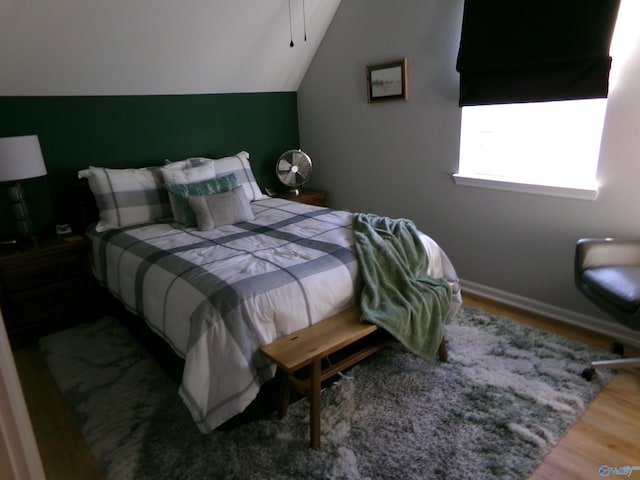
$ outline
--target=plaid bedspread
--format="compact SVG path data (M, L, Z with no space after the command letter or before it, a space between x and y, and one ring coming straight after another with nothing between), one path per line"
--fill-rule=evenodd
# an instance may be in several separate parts
M256 396L261 385L275 375L275 367L259 354L258 347L319 321L355 304L361 289L359 271L353 242L351 213L275 199L252 201L255 221L220 227L208 232L178 228L168 223L154 223L91 234L94 272L98 280L129 309L143 318L156 333L164 338L185 361L180 393L200 431L207 433L245 409ZM425 236L424 242L430 258L429 275L457 280L450 262L433 241Z

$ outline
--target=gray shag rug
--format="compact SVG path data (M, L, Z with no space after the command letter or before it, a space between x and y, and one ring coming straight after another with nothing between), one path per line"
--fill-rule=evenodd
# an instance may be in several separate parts
M109 317L44 337L39 344L62 392L76 412L83 433L106 476L111 480L262 479L523 479L528 477L614 374L605 370L589 383L579 375L592 359L611 358L611 354L474 309L464 308L446 329L450 357L446 364L421 359L394 343L348 371L340 380L322 391L322 447L314 451L308 447L308 407L305 399L291 405L287 417L279 421L275 414L226 432L199 433L179 397L176 386L119 323Z

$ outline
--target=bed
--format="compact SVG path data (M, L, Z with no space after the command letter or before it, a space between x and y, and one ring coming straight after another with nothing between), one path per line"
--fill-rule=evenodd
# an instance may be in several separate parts
M185 361L179 392L197 425L203 433L210 432L245 409L257 395L261 386L274 376L276 367L259 353L259 347L358 304L362 283L352 232L353 213L268 197L262 194L251 172L247 154L242 152L236 156L216 160L190 159L163 168L114 170L91 167L78 175L88 180L100 211L100 221L87 231L92 245L93 271L98 281L129 310L138 316ZM428 236L421 234L420 238L429 259L427 275L446 279L455 287L447 319L454 315L461 302L454 268L442 249ZM183 216L189 210L193 216L189 219Z

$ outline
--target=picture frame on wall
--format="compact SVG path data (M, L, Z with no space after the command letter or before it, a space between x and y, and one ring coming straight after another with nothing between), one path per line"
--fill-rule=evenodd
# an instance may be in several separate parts
M395 61L366 66L366 72L368 99L368 103L393 100L408 100L407 59L405 58Z

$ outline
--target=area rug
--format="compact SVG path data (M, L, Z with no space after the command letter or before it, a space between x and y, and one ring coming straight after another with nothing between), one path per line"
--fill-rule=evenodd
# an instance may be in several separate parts
M192 479L526 479L614 374L603 370L589 383L579 375L592 359L611 358L611 354L474 309L464 308L446 329L450 356L447 363L423 360L395 343L356 366L322 392L322 447L318 450L309 449L308 406L304 398L290 406L288 415L281 421L274 415L225 432L199 433L177 393L177 387L117 321L108 317L45 337L39 343L55 379L77 415L83 433L106 476L111 480L146 479L188 480Z

